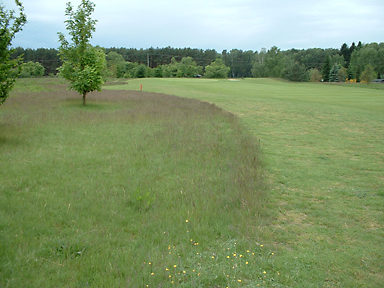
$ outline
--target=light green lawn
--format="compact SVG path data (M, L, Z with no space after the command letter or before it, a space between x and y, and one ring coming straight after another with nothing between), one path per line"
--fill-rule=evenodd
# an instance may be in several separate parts
M248 79L237 81L197 79L137 79L128 81L128 85L110 86L105 89L127 89L138 90L143 84L143 90L194 98L213 103L239 116L248 129L260 140L270 186L267 206L270 216L260 228L265 244L275 255L273 267L280 274L279 283L286 286L301 287L380 287L384 281L384 213L384 90L377 86L373 90L361 85L339 85L304 83L291 83L270 79Z

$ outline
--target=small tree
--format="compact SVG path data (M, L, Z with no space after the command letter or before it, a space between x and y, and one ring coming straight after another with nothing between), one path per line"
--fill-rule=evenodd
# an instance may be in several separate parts
M345 82L348 77L347 69L343 67L341 67L338 72L337 75L338 81L341 82Z
M217 59L209 65L208 64L205 68L205 72L204 76L208 78L227 78L230 70L230 68L226 66L225 65L222 60L221 58Z
M73 43L69 44L62 33L58 33L60 43L59 54L63 64L59 69L60 75L70 82L70 88L80 93L83 99L83 105L86 105L86 94L93 91L101 91L101 86L104 82L102 77L106 67L105 54L103 50L92 46L89 42L95 29L96 20L91 20L91 15L94 10L95 4L87 0L82 0L76 12L72 8L70 1L67 6L65 15L69 17L65 22Z
M374 69L374 68L371 64L367 64L366 66L365 64L364 70L361 75L361 81L368 84L373 80L377 78L377 74Z
M339 82L338 74L340 69L341 69L341 65L339 64L334 64L331 69L329 73L329 82Z
M23 12L24 8L19 0L15 0L16 5L18 6L19 12L19 16L15 16L15 10L6 11L4 6L0 4L0 105L4 103L4 102L8 96L10 91L13 87L16 79L21 72L22 55L15 59L11 60L10 57L13 51L11 48L11 43L15 36L17 32L21 31L26 22L26 16Z
M309 72L310 76L310 81L313 82L320 82L322 78L322 76L320 72L317 68L313 68L312 70L311 68Z

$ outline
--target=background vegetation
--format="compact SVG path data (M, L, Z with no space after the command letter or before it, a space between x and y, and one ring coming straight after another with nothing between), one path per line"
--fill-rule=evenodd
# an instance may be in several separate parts
M197 74L205 74L205 68L219 57L229 69L227 76L234 78L249 77L268 77L283 78L295 81L319 81L323 79L328 83L330 71L333 67L336 74L340 72L340 76L331 80L344 82L344 79L355 79L359 83L362 74L368 64L372 65L379 78L384 78L384 43L373 43L363 44L359 42L357 46L353 42L350 47L345 43L338 49L328 49L314 48L302 50L293 49L282 51L277 47L263 48L259 51L245 51L234 49L229 51L225 50L220 53L214 50L208 50L185 48L181 49L168 47L162 48L136 49L130 48L105 48L111 73L114 77L126 77L130 78L141 77L176 77L178 74L163 68L172 66L183 61L183 58L193 58L191 69L196 69ZM14 53L14 57L24 54L24 61L40 62L45 67L45 75L55 74L57 69L61 64L55 49L25 49L18 47ZM137 75L137 66L141 66L141 72ZM312 77L313 73L318 73L322 77ZM186 77L181 72L179 76ZM330 66L324 69L325 64Z

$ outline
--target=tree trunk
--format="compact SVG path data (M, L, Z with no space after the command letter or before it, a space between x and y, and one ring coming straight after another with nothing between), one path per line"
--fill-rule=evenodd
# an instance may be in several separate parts
M83 99L83 104L85 107L86 103L86 92L83 92L83 97L82 95Z

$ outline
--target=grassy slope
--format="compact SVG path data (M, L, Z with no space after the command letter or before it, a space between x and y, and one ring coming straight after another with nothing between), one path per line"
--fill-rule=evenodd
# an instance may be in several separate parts
M244 123L262 142L270 185L268 207L273 218L260 228L269 248L276 251L273 266L275 271L280 271L279 284L298 287L358 287L363 286L380 287L384 281L384 252L382 241L384 234L384 201L384 94L382 89L367 89L361 86L324 85L307 83L296 84L267 79L248 79L240 81L189 79L141 79L129 81L128 85L109 88L138 90L142 83L144 90L195 98L214 103L227 110L240 116Z

